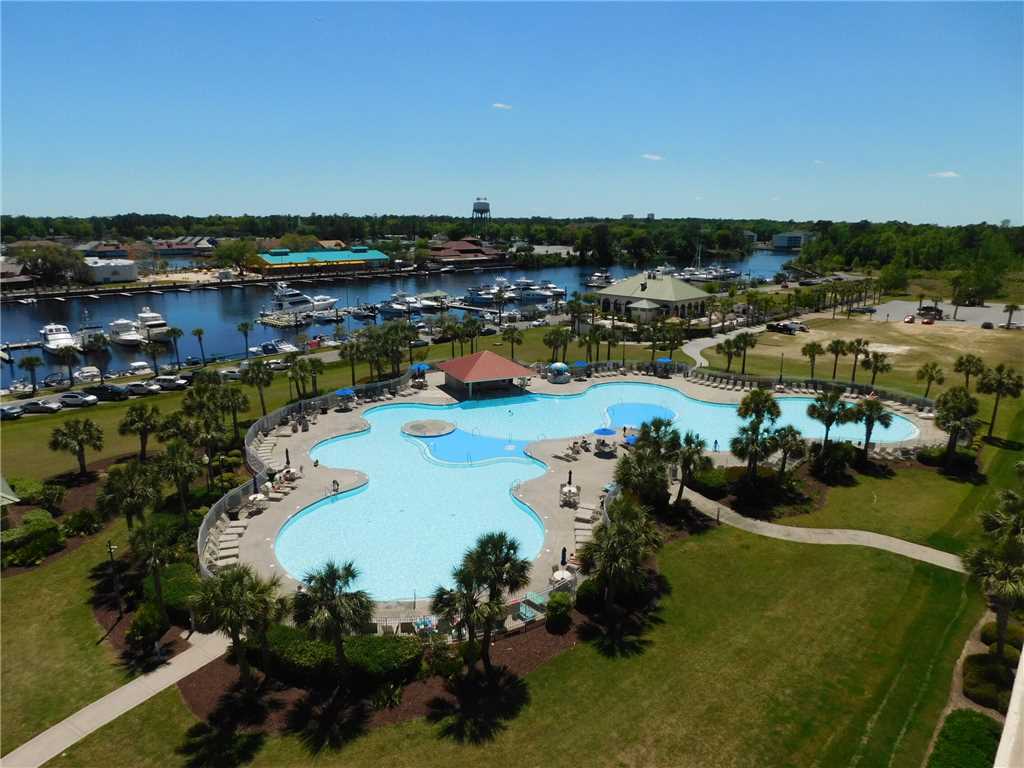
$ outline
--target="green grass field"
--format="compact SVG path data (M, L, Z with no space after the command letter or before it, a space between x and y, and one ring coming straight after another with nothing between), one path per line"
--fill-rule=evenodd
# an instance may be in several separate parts
M953 662L983 606L962 576L884 553L861 548L805 546L760 538L729 528L667 545L659 560L672 589L641 654L613 659L582 643L528 676L529 703L494 740L479 746L460 745L439 734L438 727L421 720L376 730L341 748L311 755L297 736L218 740L202 733L174 690L169 690L76 745L52 765L90 767L116 762L135 766L222 765L289 766L314 764L326 766L527 765L548 764L570 750L574 763L599 766L821 766L850 765L918 768L947 695Z

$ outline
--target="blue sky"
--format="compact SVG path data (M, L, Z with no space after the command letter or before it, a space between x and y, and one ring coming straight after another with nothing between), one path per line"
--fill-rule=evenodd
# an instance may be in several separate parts
M412 4L20 4L2 3L3 212L7 213L87 215L134 211L202 214L344 212L468 213L474 195L488 195L496 215L622 215L866 219L948 223L1022 219L1024 16L1020 3L990 4Z

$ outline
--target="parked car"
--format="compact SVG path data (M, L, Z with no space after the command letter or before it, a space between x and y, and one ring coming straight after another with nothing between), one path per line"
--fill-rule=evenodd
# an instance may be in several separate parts
M929 316L922 319L922 325L934 325L935 321L935 319L934 318Z
M187 356L184 361L185 366L198 366L202 364L202 362L200 358L193 356Z
M290 366L289 361L281 359L272 359L267 361L267 365L271 370L278 371L282 371L287 370Z
M149 381L140 381L130 383L125 386L131 396L146 396L156 394L162 391L160 386Z
M981 328L984 329L994 329L994 327L993 323L989 321L986 321L981 324Z
M154 378L152 381L159 386L161 390L178 390L183 389L189 384L186 380L174 375L161 375Z
M59 411L64 407L61 402L41 400L33 400L21 404L20 406L24 413L32 413L51 414Z
M480 336L488 336L497 334L497 329L490 327L484 327L480 332Z
M84 393L95 396L99 401L118 401L128 399L129 393L126 387L114 384L102 383L83 388Z
M226 368L220 370L219 373L223 380L240 380L240 372L238 368Z
M786 323L773 323L775 322L766 324L766 330L790 335L795 335L797 329Z
M856 314L873 314L877 312L877 310L875 307L863 306L851 308L850 312Z
M429 346L429 341L422 339L417 339L410 342L409 347L416 348Z
M60 395L58 399L60 403L67 407L81 407L94 406L99 402L97 397L83 392L65 392Z
M530 323L531 327L545 327L549 324L546 319L541 318L534 320Z
M916 321L915 315L909 314L904 317L903 322L909 324L914 324Z
M23 415L23 410L20 406L14 405L0 407L0 420L14 420L19 418Z

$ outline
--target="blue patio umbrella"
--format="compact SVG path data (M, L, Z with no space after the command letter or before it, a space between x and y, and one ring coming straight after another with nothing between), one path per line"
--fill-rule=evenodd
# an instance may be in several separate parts
M557 373L565 372L568 370L568 366L565 364L560 362L556 362L549 366L549 371Z
M354 390L351 388L342 388L335 391L335 394L340 397L349 397L355 394Z
M589 363L585 361L581 360L578 360L573 363L574 367L579 368L584 368L588 367Z
M608 427L601 427L594 430L593 434L600 436L612 436L616 434L616 430Z
M417 363L412 366L412 371L417 374L422 373L429 371L431 366L425 363Z
M638 439L636 435L630 435L625 439L625 443L629 445L635 445Z
M670 358L664 357L661 357L657 358L656 362L660 364L670 364L675 361Z

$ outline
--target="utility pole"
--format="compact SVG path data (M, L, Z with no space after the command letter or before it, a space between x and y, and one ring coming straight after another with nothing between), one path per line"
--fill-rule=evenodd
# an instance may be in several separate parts
M107 547L110 568L114 589L117 597L118 613L119 620L124 617L124 606L119 575L114 557L114 553L118 547L111 542L113 541L108 540Z

